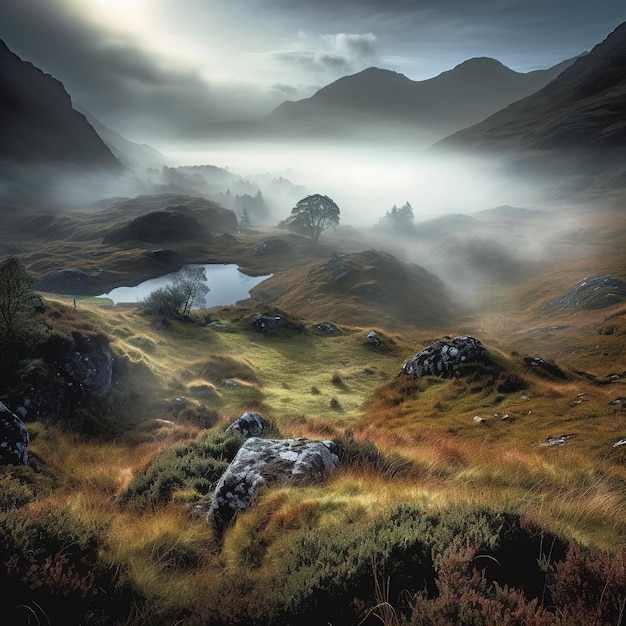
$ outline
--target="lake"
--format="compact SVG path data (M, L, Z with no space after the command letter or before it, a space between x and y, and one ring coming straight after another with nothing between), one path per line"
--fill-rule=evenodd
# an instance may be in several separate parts
M251 289L271 276L271 274L262 276L252 277L241 272L236 264L204 264L204 268L207 276L207 284L210 290L205 299L205 308L216 306L233 304L240 300L248 298ZM171 282L176 273L169 273L160 277L147 280L133 287L119 287L99 296L111 299L115 304L123 302L138 302L150 294L154 290L165 286Z

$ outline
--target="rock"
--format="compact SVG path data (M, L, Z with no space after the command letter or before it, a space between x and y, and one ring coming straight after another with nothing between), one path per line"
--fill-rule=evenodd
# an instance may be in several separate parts
M27 449L29 441L29 437L28 432L24 423L18 416L14 414L0 401L0 464L28 464L28 456Z
M566 379L564 372L552 361L548 362L538 355L533 356L535 357L524 357L523 360L526 365L532 370L546 377L553 378Z
M255 412L246 412L225 429L227 433L240 433L244 438L259 437L266 431L266 424L261 415Z
M373 330L372 330L368 332L367 338L370 343L376 346L380 346L381 345L381 341L377 333Z
M282 318L279 316L273 316L262 314L255 314L252 319L251 324L253 329L258 332L266 334L276 334L284 324Z
M252 256L264 256L284 253L290 251L290 246L288 242L279 237L271 237L260 241L252 247Z
M32 296L32 300L33 308L36 313L45 313L49 309L49 305L47 301L41 294L33 293Z
M474 415L473 420L475 423L482 423L482 424L486 423L486 419L481 416L475 416Z
M262 487L276 485L294 484L321 481L336 470L339 460L334 442L302 439L266 440L253 437L244 443L218 483L211 502L210 513L211 518L218 526L227 524L240 512L246 510L252 503Z
M193 385L189 387L189 391L194 394L199 395L209 395L215 393L215 389L212 385L208 384L196 384L198 385Z
M230 388L231 389L240 386L240 383L234 380L230 379L224 379L223 384L226 388Z
M557 313L572 309L598 309L607 307L626 300L626 282L609 274L600 274L585 278L576 285L560 296L548 302L545 306L545 311L551 313Z
M112 387L114 358L105 335L85 335L74 330L71 340L67 337L46 343L43 365L29 364L20 373L19 385L15 386L9 395L11 405L20 407L19 413L28 419L55 420L69 416L81 404L106 396Z
M458 365L479 362L485 350L479 340L469 336L462 336L448 341L438 341L417 353L413 358L402 365L402 373L412 376L416 379L429 375L441 377L449 377Z
M577 435L573 434L566 434L556 437L549 437L545 440L534 444L535 446L552 448L557 447L561 447L567 443Z
M102 336L91 337L74 332L73 337L75 346L73 350L57 360L60 372L68 383L76 384L88 395L94 397L101 397L107 394L111 388L113 375L113 355L108 344L108 340Z
M64 269L46 273L45 275L34 284L33 289L50 293L67 294L88 294L94 290L96 283L95 279L86 272L78 269Z
M312 329L315 334L322 335L334 335L341 334L341 330L336 326L329 322L322 322L313 325Z
M162 248L158 249L146 251L145 250L144 255L166 265L171 266L182 267L185 263L184 257L180 253L171 249Z

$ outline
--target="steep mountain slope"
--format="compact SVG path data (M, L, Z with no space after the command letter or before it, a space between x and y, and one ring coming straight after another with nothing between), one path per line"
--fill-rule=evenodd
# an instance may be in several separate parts
M130 141L115 131L107 127L87 111L78 105L74 104L74 109L83 114L89 123L119 161L132 169L139 171L149 168L161 168L168 163L168 158L157 150L146 144L140 144Z
M533 95L512 104L475 126L458 132L437 144L445 148L474 149L521 152L561 149L602 150L626 147L626 23L624 23L588 54L580 58L552 82Z
M78 165L82 168L89 167L121 170L120 164L87 121L84 116L73 109L71 99L61 83L11 52L4 42L0 42L0 161L14 165Z
M462 63L451 70L429 80L413 81L401 74L388 70L372 67L353 75L344 77L321 89L311 97L295 102L287 100L263 120L241 124L234 123L196 127L185 132L187 136L284 136L379 136L403 136L407 131L436 138L479 121L510 103L538 90L553 79L573 61L566 61L552 68L525 74L516 72L489 58L474 58Z

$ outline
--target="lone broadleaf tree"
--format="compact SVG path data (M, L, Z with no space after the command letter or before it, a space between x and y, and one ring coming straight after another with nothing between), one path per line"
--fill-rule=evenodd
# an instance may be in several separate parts
M340 209L332 199L327 196L318 194L314 194L301 199L292 210L290 215L284 222L284 226L291 231L300 233L309 236L313 242L317 242L322 232L329 228L336 228L340 220Z

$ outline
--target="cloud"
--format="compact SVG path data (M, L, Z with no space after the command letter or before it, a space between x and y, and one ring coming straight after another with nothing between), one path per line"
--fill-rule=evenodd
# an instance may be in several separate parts
M377 58L377 37L372 33L357 34L353 33L314 34L300 30L296 39L291 42L286 49L269 52L262 55L267 62L280 66L287 75L295 72L294 76L302 77L302 73L306 72L308 76L322 82L334 80L348 73L354 73L374 64Z
M1 0L0 11L1 36L13 52L61 81L74 100L106 125L135 141L150 141L153 136L174 133L185 126L231 118L234 114L245 117L260 117L281 101L276 92L232 77L227 81L212 77L203 54L183 56L165 40L160 43L155 33L150 33L153 39L142 39L140 30L117 28L115 23L100 21L92 14L85 14L86 3L78 0Z

